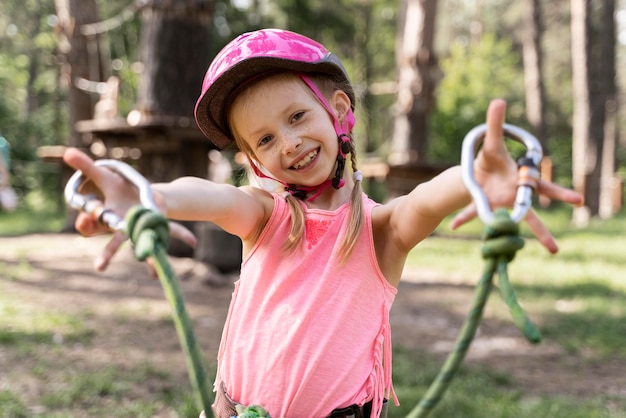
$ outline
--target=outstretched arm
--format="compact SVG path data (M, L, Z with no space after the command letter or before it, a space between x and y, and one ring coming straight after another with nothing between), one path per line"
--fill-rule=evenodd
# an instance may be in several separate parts
M199 178L185 177L172 182L152 185L155 203L168 218L178 220L207 221L213 222L229 232L245 239L254 234L265 216L265 207L259 202L258 195L247 189L241 189L230 185L213 183ZM64 155L64 161L73 168L81 171L90 182L86 187L92 187L108 209L123 217L131 207L139 203L139 196L136 188L115 172L95 164L91 158L77 149L69 148ZM75 225L80 234L87 236L108 232L108 228L84 213L79 213ZM125 239L121 232L116 232L95 265L98 270L104 270L113 256ZM196 240L192 233L178 224L170 223L170 231L173 236L194 247Z
M409 194L393 203L393 210L389 221L402 247L408 251L419 242L433 232L444 218L458 210L464 208L452 221L452 227L457 228L477 216L476 209L468 192L463 185L460 167L457 166L445 171L428 182L421 184ZM492 100L487 112L487 132L481 149L474 163L474 172L476 180L483 190L492 208L513 207L517 188L517 166L507 150L503 136L503 126L505 118L506 104L503 100ZM538 192L553 199L576 205L583 204L582 196L572 190L544 181L539 181ZM533 211L529 211L526 219L532 231L543 245L551 252L557 252L557 247L553 236Z

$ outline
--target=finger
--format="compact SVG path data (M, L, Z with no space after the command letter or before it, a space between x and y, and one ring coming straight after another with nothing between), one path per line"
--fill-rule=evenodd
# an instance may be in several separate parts
M92 181L96 186L100 188L109 181L116 178L117 176L109 170L96 166L94 160L90 158L87 154L75 148L68 148L64 153L63 158L64 162L74 169L79 170L84 174L82 175Z
M68 148L64 153L63 157L63 161L71 167L77 170L81 170L86 177L92 178L96 175L99 170L95 165L93 160L89 156L83 152L75 148Z
M174 222L169 222L170 234L172 237L180 240L192 248L195 248L197 245L197 239L193 233L182 225L178 223Z
M454 216L450 224L451 229L454 230L458 228L468 222L472 220L477 216L476 204L472 203L468 205Z
M487 111L487 121L486 119L487 131L483 146L483 149L488 152L496 152L503 148L503 144L502 140L503 136L503 125L505 121L506 107L506 102L501 99L495 99L491 101Z
M200 418L206 418L205 412L203 411L202 411L199 417Z
M535 235L538 240L549 252L553 254L558 252L558 247L554 238L551 233L533 210L531 209L528 213L525 219L531 231Z
M97 271L104 271L108 266L112 258L127 238L123 232L117 231L113 235L111 239L105 247L103 252L100 256L96 258L94 265Z
M84 236L89 237L102 234L111 232L110 228L97 221L93 216L84 212L79 212L75 221L75 228L80 234Z
M577 206L582 206L584 203L584 197L579 193L575 191L558 185L547 181L540 180L538 184L537 190L539 194L544 195L554 200L559 200L572 205Z

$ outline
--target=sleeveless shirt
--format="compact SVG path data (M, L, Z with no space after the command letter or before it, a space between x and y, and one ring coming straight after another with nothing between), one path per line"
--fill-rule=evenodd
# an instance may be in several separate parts
M305 238L301 248L292 253L285 253L282 248L291 229L290 209L284 198L274 194L274 209L259 239L243 260L240 277L235 286L219 349L217 383L223 382L230 399L245 405L260 404L274 417L303 418L327 417L336 408L373 401L372 417L378 416L384 398L392 396L397 404L391 378L391 344L389 312L397 291L384 277L378 265L374 248L371 217L372 208L377 204L363 194L365 224L350 257L342 264L339 249L349 221L350 205L346 203L335 211L303 208L305 212Z

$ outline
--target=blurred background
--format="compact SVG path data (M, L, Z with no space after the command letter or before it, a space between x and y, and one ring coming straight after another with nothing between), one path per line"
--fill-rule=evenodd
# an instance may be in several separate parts
M623 282L626 248L623 200L626 171L626 71L626 0L333 0L2 0L0 12L0 417L66 416L195 416L185 391L184 363L177 372L161 370L157 363L117 364L110 359L71 374L77 388L56 374L59 367L71 370L72 361L60 354L104 345L105 335L98 331L114 305L114 298L107 299L102 311L81 290L85 280L61 282L76 271L57 260L74 260L84 280L89 269L81 241L57 241L59 232L72 239L74 212L64 205L62 189L72 172L60 160L66 146L79 147L96 158L116 158L133 165L151 181L168 181L185 174L240 184L246 181L235 149L218 154L196 128L192 112L207 67L219 49L238 34L260 28L277 26L313 37L339 56L350 74L358 96L355 137L367 192L378 202L403 194L450 165L459 164L462 139L471 128L484 122L487 105L495 97L508 101L507 121L533 133L543 145L542 176L584 193L586 206L573 209L542 199L535 206L562 244L559 259L549 258L531 240L527 257L520 254L514 274L521 280L520 299L526 297L552 342L540 364L556 379L550 387L538 369L524 364L528 374L511 376L506 365L494 370L479 361L461 377L460 398L453 398L437 416L487 417L623 417L626 406L626 383L615 375L626 376L626 294ZM436 297L442 289L466 293L480 272L480 257L474 253L481 228L474 222L455 238L445 225L407 263L407 277L427 278L425 288L409 281L403 295L434 293L432 298L413 300L416 306L439 305L436 311L409 309L412 315L450 317L450 329L455 330L472 293L459 297L459 307ZM200 296L218 295L215 304L227 303L229 294L206 287L231 283L239 264L239 243L208 225L190 225L202 243L196 252L172 244L171 254L188 257L205 267L179 265L179 270L199 279ZM399 392L411 393L404 409L390 416L403 416L434 374L441 350L402 342L398 347ZM130 325L171 328L169 316L134 300L117 311L112 330ZM122 269L88 283L108 283L124 295L129 272ZM78 304L74 310L43 297L54 289L73 301L76 294L95 305ZM511 323L505 310L495 309L487 315L499 325ZM78 250L54 260L50 247L77 246ZM221 325L214 312L201 311L199 322ZM127 386L140 386L144 379L157 386L135 394ZM134 296L149 285L132 278ZM394 325L401 328L405 311L398 306ZM451 337L444 332L433 336L433 344ZM432 370L418 366L433 355ZM129 343L120 335L113 347ZM573 382L588 381L589 387L578 388ZM525 347L517 360L529 355ZM521 150L511 143L513 155Z
M470 128L482 122L489 99L500 97L509 101L508 121L534 133L545 147L543 174L585 193L586 206L573 215L580 226L593 217L608 218L621 209L624 171L624 78L626 7L623 1L575 1L567 2L487 0L343 0L331 3L319 0L158 1L144 0L23 1L7 0L1 4L0 33L0 133L4 139L0 145L11 175L10 184L18 196L19 210L64 209L59 190L67 176L59 159L64 146L79 146L95 156L129 160L152 180L168 180L183 174L207 176L210 146L200 136L191 117L202 79L210 60L225 43L242 32L263 27L279 27L298 31L322 42L342 58L359 93L357 134L360 158L369 181L369 193L381 200L406 191L446 166L459 162L461 141Z

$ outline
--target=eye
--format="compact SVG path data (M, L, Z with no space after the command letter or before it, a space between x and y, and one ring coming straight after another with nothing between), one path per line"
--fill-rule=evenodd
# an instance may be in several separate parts
M272 140L272 136L268 135L266 135L260 139L258 144L259 146L264 145L268 143Z
M292 121L295 122L296 122L304 117L305 113L304 111L298 111L300 112L296 112L292 117Z

